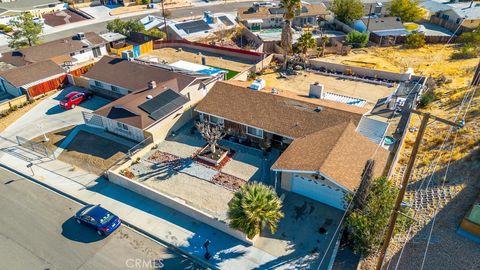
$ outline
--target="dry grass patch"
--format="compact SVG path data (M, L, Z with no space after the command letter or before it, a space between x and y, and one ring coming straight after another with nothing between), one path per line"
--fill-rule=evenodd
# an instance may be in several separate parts
M101 174L113 165L113 163L123 157L129 148L126 146L97 135L83 131L79 131L75 138L70 142L66 148L60 155L58 159L66 162L75 166L96 174Z
M44 144L47 148L51 152L55 151L72 130L73 130L74 126L67 126L69 127L62 128L45 134L49 140L46 142L44 142L44 136L42 135L32 139L32 141Z

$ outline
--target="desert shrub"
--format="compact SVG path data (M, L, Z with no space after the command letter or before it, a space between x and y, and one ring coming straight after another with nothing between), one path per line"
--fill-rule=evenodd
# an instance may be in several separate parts
M346 38L346 42L350 44L355 48L365 47L365 46L368 42L369 38L369 34L367 33L362 33L357 31L353 31L349 33L348 34Z
M427 106L432 103L432 102L436 100L436 97L434 92L430 90L422 94L421 98L420 96L419 106L422 108L423 108Z
M0 24L0 31L5 32L11 32L13 31L12 27L9 26L4 24Z
M404 44L406 48L420 48L424 46L425 46L426 40L425 42L425 37L423 34L417 33L412 33L408 35L407 35L405 39L405 44Z
M451 58L454 59L468 59L478 57L476 56L480 54L480 49L476 46L472 44L466 44L462 46L461 46L459 50L459 51L453 53Z

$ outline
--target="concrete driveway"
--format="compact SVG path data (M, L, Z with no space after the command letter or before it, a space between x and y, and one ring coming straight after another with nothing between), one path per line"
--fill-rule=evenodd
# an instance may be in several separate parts
M29 139L57 129L72 125L76 125L84 123L82 113L82 111L89 112L93 111L105 105L110 102L109 100L95 96L91 99L82 103L74 109L68 110L64 110L59 106L59 102L64 96L72 91L81 90L80 88L73 86L69 86L62 91L49 97L35 105L36 106L11 125L0 134L1 137L11 140L15 140L15 136L21 136Z

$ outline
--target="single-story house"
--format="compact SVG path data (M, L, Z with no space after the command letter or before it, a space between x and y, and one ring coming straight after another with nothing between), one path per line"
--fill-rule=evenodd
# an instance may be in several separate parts
M252 90L232 82L218 82L198 105L195 109L199 114L200 121L207 121L211 123L224 126L228 135L242 138L258 145L270 145L274 147L286 148L271 168L283 189L297 193L339 209L344 209L343 199L346 194L351 193L359 187L361 180L361 176L368 160L374 157L375 163L373 170L373 176L382 176L385 167L389 152L356 131L357 126L364 115L369 110L362 108L332 101L328 101L311 103L266 92Z
M376 18L372 17L370 18L364 18L354 21L354 29L360 32L370 32L375 34L379 36L404 36L410 33L406 30L400 18L396 17L386 17Z
M173 39L180 40L184 39L190 41L195 41L200 40L207 37L219 32L228 30L236 28L238 25L233 15L225 13L217 13L213 14L209 11L204 11L204 15L202 18L183 21L179 22L175 21L168 21L167 24L169 39Z
M480 1L474 1L454 3L447 2L443 3L439 3L436 1L426 1L419 5L427 11L427 15L430 17L430 22L434 23L450 30L450 31L460 33L464 31L474 31L480 24ZM460 27L460 29L456 30Z
M16 66L22 66L47 60L51 60L66 69L78 67L85 63L89 63L98 59L104 55L108 54L106 47L106 41L96 33L92 32L85 33L79 33L72 37L55 40L38 45L19 49L14 51L1 54L0 61Z
M94 112L92 116L87 114L84 121L88 124L103 128L109 131L136 141L141 141L150 137L156 142L161 141L169 134L174 131L193 118L193 108L208 92L217 80L223 80L223 74L211 75L175 70L167 66L156 66L140 62L105 56L92 67L84 76L88 81L89 89L96 94L113 100L113 102ZM147 99L151 99L147 106L142 105Z
M9 0L5 1L0 1L0 18L4 18L16 16L20 15L21 13L28 12L37 17L42 17L42 14L46 13L55 12L64 9L66 4L58 0Z
M128 138L137 141L143 141L144 139L151 138L156 141L160 139L158 134L162 133L166 136L168 130L175 126L179 127L185 123L186 119L190 119L191 115L187 114L183 115L190 100L179 92L178 83L177 79L171 79L159 85L153 85L149 88L131 93L116 100L93 112L96 121L108 131Z
M281 28L283 24L283 16L287 10L281 7L263 7L253 6L251 7L244 7L238 8L238 21L245 25L245 26L251 30L258 30L268 28ZM315 4L303 5L292 22L292 26L302 27L306 25L316 25L319 18L323 18L330 13L322 2L321 4Z
M133 92L144 90L150 82L155 82L158 84L173 79L177 79L179 90L191 100L197 101L203 97L213 85L215 81L223 79L223 74L219 74L215 76L191 72L183 72L175 70L171 67L162 65L153 65L137 61L133 61L116 57L104 56L89 71L83 75L89 82L90 89L95 93L101 96L111 99L117 99Z
M51 60L48 60L39 62L7 70L0 73L0 92L5 92L13 96L19 96L23 94L26 94L30 96L35 96L58 88L61 84L65 83L66 74L64 70Z

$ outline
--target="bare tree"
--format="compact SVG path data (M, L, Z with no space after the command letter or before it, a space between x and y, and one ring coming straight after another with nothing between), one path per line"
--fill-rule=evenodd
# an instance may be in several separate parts
M196 122L196 126L199 131L204 139L206 140L210 147L212 154L217 152L216 151L217 142L223 138L226 134L224 128L218 125L212 125L207 122Z

